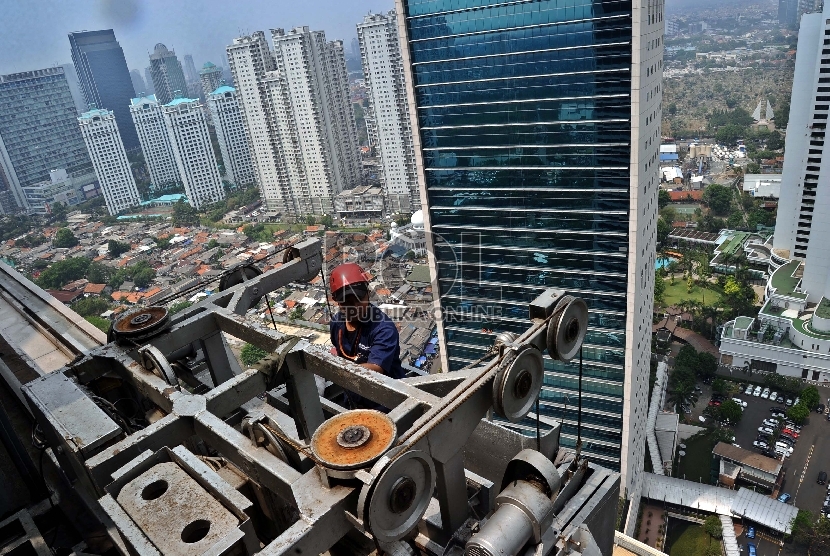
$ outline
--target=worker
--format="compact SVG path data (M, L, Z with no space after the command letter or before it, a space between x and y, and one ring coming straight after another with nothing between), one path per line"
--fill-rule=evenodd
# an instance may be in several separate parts
M399 356L400 348L398 331L392 320L376 306L369 302L369 284L361 267L354 263L345 263L335 268L330 275L330 283L332 298L340 307L340 311L333 316L330 322L330 336L337 355L368 369L396 379L404 378L405 374ZM352 393L347 393L345 402L352 407L377 408L376 404Z

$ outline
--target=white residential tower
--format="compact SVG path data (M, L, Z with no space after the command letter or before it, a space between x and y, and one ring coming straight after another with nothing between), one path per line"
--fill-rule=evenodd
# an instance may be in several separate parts
M225 179L237 186L244 186L255 183L255 175L248 140L240 111L236 90L229 86L221 86L207 95L207 105L212 119L225 169Z
M166 126L161 105L153 94L131 100L130 112L137 132L139 141L150 177L152 189L157 190L181 183L181 179Z
M140 203L140 198L113 112L102 109L92 109L78 118L82 135L86 145L107 206L108 212L113 215Z
M162 107L168 134L174 155L189 203L193 207L198 209L205 205L224 199L225 195L211 142L206 119L201 103L197 99L177 98Z

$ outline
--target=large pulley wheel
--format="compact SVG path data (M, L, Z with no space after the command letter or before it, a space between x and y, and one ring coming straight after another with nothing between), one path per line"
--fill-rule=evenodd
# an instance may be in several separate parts
M553 358L565 362L572 360L577 354L583 343L587 329L588 319L588 309L584 299L565 296L558 305L563 308L555 312L548 326L546 342L549 354Z
M352 471L369 467L390 449L397 436L396 426L388 416L378 411L361 409L348 411L337 415L327 420L317 428L311 440L311 449L316 459L326 470Z
M409 450L387 464L387 458L381 459L372 470L371 474L379 473L372 483L363 487L358 502L360 516L368 530L379 542L393 542L401 539L415 527L423 516L429 504L435 486L436 476L434 464L427 453L419 450Z
M511 353L500 367L494 379L493 386L493 406L496 413L512 422L518 422L528 414L540 391L543 383L544 369L542 353L531 345L526 345L518 351Z
M231 269L228 273L222 276L219 283L219 291L224 291L238 285L264 274L259 268L252 264L248 263L241 263ZM255 307L263 296L255 296L251 301L250 308Z
M117 319L112 325L108 334L108 341L114 341L120 345L134 345L145 341L164 332L170 325L170 320L167 309L163 307L152 306L132 311Z

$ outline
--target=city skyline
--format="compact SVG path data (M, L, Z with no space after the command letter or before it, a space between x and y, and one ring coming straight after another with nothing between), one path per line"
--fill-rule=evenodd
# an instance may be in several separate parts
M160 42L182 54L191 54L197 68L208 61L225 66L224 48L235 38L261 28L292 28L305 25L326 31L329 40L343 40L346 45L357 36L356 25L367 12L386 12L394 7L392 0L373 0L354 4L323 0L309 4L256 1L230 8L226 3L201 4L199 17L192 17L192 8L154 1L138 3L131 1L115 3L88 0L67 5L36 1L24 5L5 0L0 0L0 8L5 16L4 33L0 34L0 49L16 53L0 62L0 75L51 67L72 61L66 43L67 34L83 30L113 29L123 49L129 68L141 70L148 65L147 59L156 44ZM39 48L32 50L30 41L33 35L38 36Z

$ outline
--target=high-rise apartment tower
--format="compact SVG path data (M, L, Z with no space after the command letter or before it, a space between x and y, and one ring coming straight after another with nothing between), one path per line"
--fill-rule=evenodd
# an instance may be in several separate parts
M97 108L109 110L114 113L125 148L129 151L140 148L129 112L130 99L134 97L136 92L133 87L132 82L123 51L112 29L103 30L74 32L68 35L71 48L71 55L80 83L80 87L88 107L92 105Z
M197 99L177 98L162 107L168 134L183 185L190 205L198 209L205 205L224 199L225 195L210 137L203 107Z
M150 70L155 94L159 102L163 104L170 103L177 95L185 96L188 90L181 64L176 56L175 51L170 51L163 43L157 43L154 48L154 52L150 56Z
M551 0L512 4L484 1L462 6L452 0L396 0L408 97L413 125L417 167L422 194L435 301L442 311L437 327L444 346L442 368L459 369L484 355L500 331L521 332L528 324L527 304L546 288L560 288L586 299L590 309L589 328L583 349L582 414L578 416L579 364L562 364L546 357L541 412L563 422L562 443L575 446L580 416L583 454L603 465L620 470L629 497L640 491L645 445L650 355L662 87L663 1L632 8L632 4L603 1L570 6Z
M161 105L153 94L132 99L130 109L150 178L153 190L159 190L182 182L165 121Z
M199 70L199 79L201 83L203 92L206 97L222 85L222 69L218 67L213 63L208 61L203 66L201 70Z
M365 83L368 91L370 117L366 118L369 134L370 144L374 146L381 160L382 181L388 212L412 212L420 207L420 193L417 186L411 125L407 105L400 45L397 32L397 21L394 10L386 14L372 14L364 16L364 20L357 27Z
M184 57L184 67L186 79L188 83L193 82L199 82L198 75L196 70L192 55L186 54Z
M92 109L78 118L82 135L94 167L109 213L115 215L124 210L140 203L140 198L113 111L101 109Z
M207 106L213 122L225 170L225 179L237 186L245 186L255 183L255 174L247 137L239 107L236 90L232 87L222 86L207 95Z
M360 184L362 176L358 151L357 132L351 105L342 42L338 41L327 42L322 31L311 32L308 27L300 27L287 32L281 29L272 30L274 52L270 50L262 32L236 39L227 49L229 59L264 201L269 210L284 212L290 216L333 212L333 197L342 191Z
M70 175L91 174L92 168L78 125L76 108L62 67L55 67L0 76L0 212L10 212L28 208L22 188L49 180L51 170L59 168L66 169Z
M132 69L130 73L131 78L136 95L151 94L147 92L147 87L141 74L137 69Z

